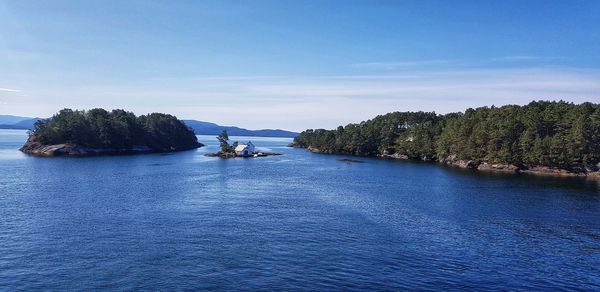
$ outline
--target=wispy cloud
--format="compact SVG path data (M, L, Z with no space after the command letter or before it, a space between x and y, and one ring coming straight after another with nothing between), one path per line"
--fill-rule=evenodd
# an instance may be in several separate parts
M63 107L80 108L104 107L109 108L124 108L140 114L157 111L169 112L183 118L192 118L232 125L243 125L250 128L261 128L276 127L297 130L322 127L332 128L338 125L364 120L379 114L395 111L433 111L445 113L486 105L523 104L540 99L579 102L600 100L600 70L588 69L513 69L473 69L451 70L388 75L384 74L313 76L263 76L259 78L240 78L236 76L199 79L194 77L163 81L149 81L140 84L69 87L63 87L28 89L29 97L19 100L11 99L8 106L3 106L3 110L22 113L24 108L41 110L30 115L47 116Z
M170 81L180 79L200 81L244 81L248 80L252 81L256 80L277 79L283 78L286 76L266 75L251 75L247 76L197 76L175 77L163 77L151 78L148 80L159 81Z
M489 61L496 62L509 62L528 61L550 61L565 60L565 58L561 57L540 56L520 55L517 55L513 56L505 56L494 58L493 58Z
M533 63L541 64L548 63L554 63L557 61L564 61L568 58L552 56L515 55L510 55L484 59L444 59L428 60L406 61L390 61L370 62L350 64L350 67L357 69L376 71L392 71L396 70L400 71L405 70L425 70L438 69L459 68L474 68L489 67L493 63L498 63L495 65L500 65L499 63L514 63L521 62L530 65Z
M366 69L393 70L402 69L413 69L419 67L425 67L447 65L451 65L457 62L454 60L424 60L420 61L399 61L377 62L371 62L351 64L351 67Z
M16 89L4 88L0 87L0 91L3 92L21 92L21 91Z
M419 76L412 76L408 79L401 76L388 76L384 75L379 78L370 75L365 77L359 76L353 76L349 78L308 78L304 80L300 80L272 83L255 83L243 87L244 94L249 94L253 96L288 98L312 98L335 97L342 98L387 99L400 100L407 97L420 96L424 98L435 99L458 96L475 100L484 99L531 98L555 98L579 96L587 96L591 97L600 92L600 72L594 71L580 71L572 72L516 69L504 70L472 70L424 73Z

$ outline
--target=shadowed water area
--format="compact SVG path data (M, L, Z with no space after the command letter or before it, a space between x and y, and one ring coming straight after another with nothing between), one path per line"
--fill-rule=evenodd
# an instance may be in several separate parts
M280 156L242 159L221 159L203 156L218 149L215 136L199 136L199 141L209 146L195 150L165 155L155 154L128 156L77 158L40 158L27 156L17 151L27 137L25 131L0 129L0 290L135 289L139 290L240 289L312 290L317 289L456 289L481 288L486 290L566 288L600 289L600 183L590 180L487 174L442 167L432 164L315 154L285 147L291 139L269 138L239 138L240 142L250 140L261 149L285 154ZM348 163L355 159L362 163Z

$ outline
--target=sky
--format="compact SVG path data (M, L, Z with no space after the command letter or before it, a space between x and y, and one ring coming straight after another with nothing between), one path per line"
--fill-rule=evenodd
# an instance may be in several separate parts
M47 117L61 109L122 108L138 114L163 111L185 119L194 119L249 128L279 128L298 131L308 128L332 128L394 111L431 111L447 113L488 105L526 104L533 100L564 100L574 102L600 102L600 1L522 1L443 1L316 0L312 1L58 1L0 0L0 114Z

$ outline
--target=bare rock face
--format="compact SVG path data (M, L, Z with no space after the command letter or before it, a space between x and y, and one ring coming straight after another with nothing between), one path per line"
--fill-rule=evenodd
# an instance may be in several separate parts
M19 149L24 153L36 156L43 156L47 157L58 156L82 156L113 155L132 154L151 153L155 151L146 146L137 146L130 149L107 149L93 148L74 145L66 144L45 145L35 141L28 141Z
M515 173L519 172L520 168L518 166L509 164L492 164L485 162L483 162L477 166L477 169L483 171L493 171L504 172Z
M477 160L463 160L457 159L457 155L451 155L443 159L439 160L440 163L447 165L454 166L467 169L477 169L478 167L481 163L481 161Z
M520 172L528 174L538 175L545 176L563 176L567 177L580 176L584 176L588 175L584 172L580 172L563 169L549 167L543 166L529 166L529 167L520 171Z
M76 146L66 144L46 145L42 144L38 142L28 142L19 150L25 153L37 156L50 156L73 155L77 155L81 156L87 154L87 151Z
M473 160L458 160L457 163L458 166L462 168L473 169L477 169L480 163L479 161Z
M457 160L457 156L455 155L451 155L445 158L440 159L438 162L442 164L448 165L452 165Z
M406 160L410 159L407 155L396 153L390 154L386 152L383 152L385 153L379 155L379 157L384 158L389 158L393 159Z
M315 153L321 153L324 152L319 149L315 147L310 146L306 149L309 151Z

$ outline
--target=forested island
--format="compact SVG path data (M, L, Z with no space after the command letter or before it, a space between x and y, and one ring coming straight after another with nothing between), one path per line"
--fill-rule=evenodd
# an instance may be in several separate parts
M136 117L133 113L118 109L109 112L103 109L97 108L88 111L64 109L48 119L36 122L34 130L30 131L28 140L20 150L24 153L41 156L57 156L61 155L82 156L173 152L193 149L203 146L197 139L193 130L175 117L171 115L159 113L153 113Z
M534 101L524 106L513 105L484 107L442 115L431 112L396 112L378 116L370 120L339 127L335 130L311 129L302 132L290 146L307 148L313 152L345 154L431 161L472 169L556 175L600 177L600 105L591 103L576 104L565 102Z

